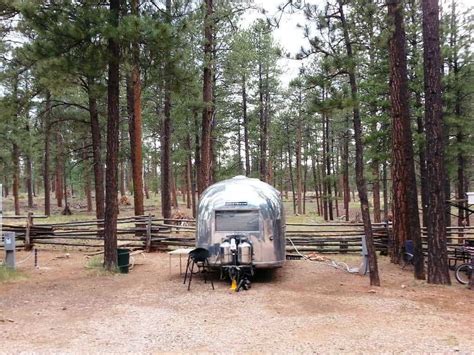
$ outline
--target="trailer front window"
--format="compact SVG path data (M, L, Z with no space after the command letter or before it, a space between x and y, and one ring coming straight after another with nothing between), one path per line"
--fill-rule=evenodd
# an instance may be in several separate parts
M231 211L227 210L225 211L215 211L215 227L216 231L229 232L235 232L244 231L251 232L259 231L259 211L245 211L233 210Z

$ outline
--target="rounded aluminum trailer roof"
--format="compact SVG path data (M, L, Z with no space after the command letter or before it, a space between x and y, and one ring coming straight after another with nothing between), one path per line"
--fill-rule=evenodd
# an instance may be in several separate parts
M243 208L259 208L263 214L265 218L281 218L283 213L282 203L279 191L270 185L255 178L249 178L239 175L212 185L205 190L201 196L199 206L198 221L204 221L211 217L212 210L216 208L231 207L233 206L238 207L241 202Z

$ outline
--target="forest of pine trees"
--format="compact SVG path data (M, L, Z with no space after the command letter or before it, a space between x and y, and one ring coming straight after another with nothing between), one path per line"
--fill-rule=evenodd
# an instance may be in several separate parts
M416 258L415 277L434 283L450 284L446 251L446 227L452 223L461 226L469 225L465 192L474 189L474 142L473 93L474 83L472 55L473 12L457 0L385 0L328 0L319 2L282 0L276 13L261 12L253 1L207 0L88 0L80 1L13 0L0 2L0 180L3 197L13 197L13 214L22 214L42 201L38 212L48 215L71 208L71 197L80 198L97 219L105 219L105 267L113 268L116 258L116 223L119 197L129 195L136 215L144 215L144 200L159 194L158 213L170 219L180 194L194 217L199 196L210 184L239 174L254 177L274 185L290 203L289 214L315 214L326 220L362 221L370 253L371 284L380 285L372 239L372 223L393 220L396 245L390 259L397 264L404 241L413 238ZM306 21L298 28L306 43L298 53L288 53L273 35L281 19L302 13ZM283 59L299 63L299 73L286 84L281 79L287 74L279 63ZM420 226L428 227L428 269L424 270ZM458 200L459 209L447 209L446 200ZM251 24L243 20L248 13L259 14Z

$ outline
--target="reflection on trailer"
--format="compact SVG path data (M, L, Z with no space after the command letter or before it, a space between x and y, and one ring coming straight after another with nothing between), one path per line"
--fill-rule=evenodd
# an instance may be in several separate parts
M204 191L200 200L197 221L197 246L208 249L210 253L209 261L212 266L241 265L253 266L251 268L273 268L282 266L285 260L285 219L283 205L278 191L271 186L257 179L248 178L243 176L236 177L214 184Z

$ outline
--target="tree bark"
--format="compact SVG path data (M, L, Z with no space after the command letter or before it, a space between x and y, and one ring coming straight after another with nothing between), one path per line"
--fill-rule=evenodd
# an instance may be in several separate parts
M104 213L105 204L104 200L105 196L104 189L104 167L102 162L101 149L101 131L97 106L97 100L95 92L95 87L94 80L88 77L87 80L88 102L90 121L92 145L93 160L94 180L96 215L96 219L104 219Z
M360 117L360 112L358 98L358 89L355 75L354 58L352 47L352 43L349 37L348 25L345 18L343 0L338 0L340 19L342 27L346 52L350 63L348 67L348 73L351 92L351 96L353 103L353 115L354 135L356 151L356 182L361 206L361 210L367 247L368 251L370 279L370 284L376 286L380 286L380 281L378 271L378 267L375 247L373 241L373 236L367 192L366 182L364 176L363 141L362 140L362 125Z
M167 219L171 218L172 210L172 186L171 155L171 76L171 65L170 60L172 58L166 59L164 77L164 112L162 124L161 139L161 210L163 218ZM166 0L166 18L167 23L171 23L171 0Z
M204 106L202 116L202 125L200 163L200 172L198 175L198 191L199 195L211 184L212 134L213 104L213 85L212 62L213 36L214 30L213 7L213 0L204 0L206 11L204 22L204 59L203 82L203 102Z
M141 90L140 67L140 53L139 44L135 39L131 45L132 68L129 80L131 82L127 86L127 99L129 111L129 130L131 150L132 173L133 181L134 211L136 215L144 215L143 188L143 177L142 173L143 169L142 154L142 125L141 102ZM131 14L139 18L139 0L131 0Z
M44 145L43 168L44 196L44 212L47 217L51 214L50 205L50 180L49 167L50 145L50 128L51 106L51 97L48 91L46 94L46 104L43 124L44 134Z
M117 237L118 193L118 162L119 140L119 124L120 118L119 114L120 82L120 46L117 38L112 37L108 39L108 83L107 87L108 95L107 143L106 166L106 201L104 228L104 265L105 269L110 271L115 269L117 265ZM114 30L118 30L120 7L120 0L110 0L110 23Z
M326 193L328 208L328 217L330 221L334 220L333 207L333 202L331 182L332 178L331 159L330 144L329 131L330 133L329 124L329 117L326 112L323 116L323 120L326 122L325 127L325 148L324 146L325 152L325 158L326 180ZM324 95L325 98L325 94Z
M244 139L245 161L245 174L247 177L250 176L250 158L249 135L249 118L247 112L247 94L246 81L246 77L247 76L243 75L242 80L242 103L243 117L244 135Z
M13 143L12 151L13 173L13 182L12 186L14 202L14 209L15 215L20 215L19 194L19 177L20 173L19 164L19 148L17 144Z
M84 182L84 192L86 197L87 207L87 212L91 212L92 210L92 204L91 183L91 176L89 168L89 164L85 144L83 144L83 151L82 155L83 163L83 168L84 176L83 174Z
M388 0L388 15L393 24L394 30L390 39L390 92L392 115L392 182L394 201L393 229L395 245L393 247L392 261L399 262L403 245L406 240L413 239L414 251L415 279L425 279L424 266L424 261L418 208L416 178L414 164L414 156L410 117L407 75L407 59L405 50L406 40L402 10L402 4L400 0Z
M423 27L425 106L425 128L427 145L428 149L426 153L427 167L427 175L429 183L428 222L427 228L428 238L428 283L441 284L450 284L450 278L447 259L446 218L445 207L446 203L445 184L446 179L444 163L444 143L441 86L441 60L439 30L439 9L437 0L421 0L423 14L422 19Z
M30 153L27 153L25 158L26 178L26 182L25 180L26 185L28 201L28 208L33 208L34 201L33 200L33 191L32 166L32 162L30 157Z
M349 211L350 197L349 174L349 142L350 138L349 123L349 117L350 116L346 115L346 129L344 133L343 144L342 158L343 170L343 193L345 220L349 222Z
M267 156L268 134L268 86L268 78L263 78L264 72L264 68L267 72L268 69L265 69L263 64L260 57L258 65L259 95L259 107L260 129L260 157L259 162L260 180L266 182L268 181L268 160Z
M301 109L302 101L301 90L298 95L299 110L296 125L296 134L295 147L296 165L295 169L296 171L296 189L297 197L296 195L297 209L297 213L302 215L302 168L301 164L302 138L302 126Z
M55 185L56 188L55 191L57 203L57 207L62 207L63 205L62 201L64 197L63 191L65 190L63 185L64 179L63 175L64 171L64 143L60 126L58 126L56 132L56 167L55 176L56 180Z

